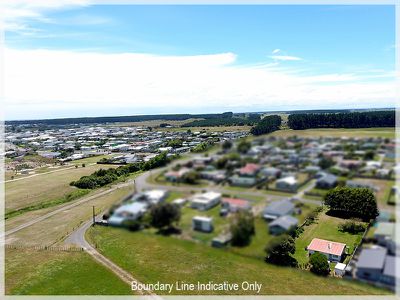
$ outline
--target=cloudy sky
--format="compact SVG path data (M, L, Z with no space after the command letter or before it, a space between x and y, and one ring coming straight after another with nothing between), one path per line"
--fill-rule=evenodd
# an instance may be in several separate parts
M5 81L6 119L33 119L44 118L172 113L234 112L328 108L354 108L393 107L395 103L395 18L394 7L390 6L175 6L99 5L83 0L31 1L5 0L5 18L1 24L5 29Z

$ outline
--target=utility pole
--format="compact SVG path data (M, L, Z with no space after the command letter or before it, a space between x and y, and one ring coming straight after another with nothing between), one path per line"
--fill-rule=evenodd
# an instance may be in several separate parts
M95 226L95 206L92 206L93 221L92 227L93 226Z

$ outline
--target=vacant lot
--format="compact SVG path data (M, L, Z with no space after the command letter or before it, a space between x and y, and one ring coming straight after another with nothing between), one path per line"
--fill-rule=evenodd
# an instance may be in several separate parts
M77 189L68 185L71 181L79 179L81 176L88 175L101 168L109 168L109 166L98 165L96 164L84 167L73 168L52 173L40 175L16 181L7 182L5 185L5 194L6 212L12 211L43 202L58 199Z
M53 251L18 249L7 249L6 254L5 274L6 280L6 294L11 295L119 295L127 295L131 294L130 288L127 284L123 282L109 270L95 262L89 255L84 252L69 252Z
M21 244L29 246L48 246L59 242L82 223L90 219L92 215L92 206L95 206L96 213L101 212L111 207L111 205L119 201L133 191L133 184L132 186L121 188L80 205L64 211L31 226L21 230L7 237L5 241L9 244ZM11 219L6 225L6 230L12 229L19 224L26 222L31 215L35 215L36 212L32 212Z
M271 134L274 136L287 137L297 135L295 136L310 137L324 137L328 136L333 137L370 137L395 138L395 128L357 128L353 129L337 128L328 128L326 129L318 129L296 130L290 130L292 129L284 130L280 130Z
M370 286L335 278L324 278L318 277L308 272L295 269L278 267L267 264L259 260L245 257L219 249L214 249L203 244L140 232L133 233L127 230L98 226L90 229L87 235L90 240L96 242L100 251L117 264L132 274L142 282L153 283L159 281L167 283L174 283L179 280L191 283L205 283L212 281L220 283L224 281L240 284L244 281L252 282L257 281L262 284L261 294L267 295L290 294L306 295L311 294L330 294L334 295L347 294L378 294L387 293L386 291ZM254 292L239 290L239 294L254 294ZM174 294L191 292L182 292L174 290ZM227 294L232 294L235 292L220 292ZM212 294L212 292L201 292L205 294ZM194 294L200 293L194 290Z
M358 244L361 240L362 234L352 234L344 232L339 231L338 225L346 222L346 220L326 215L325 212L321 212L316 223L304 227L304 231L296 240L296 250L295 257L299 263L308 263L308 256L307 251L304 249L309 245L313 238L318 238L332 241L336 242L345 243L349 248L350 253L354 250L354 246Z

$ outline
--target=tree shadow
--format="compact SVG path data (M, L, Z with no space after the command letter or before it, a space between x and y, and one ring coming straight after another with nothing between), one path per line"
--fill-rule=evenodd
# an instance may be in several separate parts
M165 236L174 235L178 235L182 233L182 230L179 228L174 227L170 227L166 228L158 229L157 234Z

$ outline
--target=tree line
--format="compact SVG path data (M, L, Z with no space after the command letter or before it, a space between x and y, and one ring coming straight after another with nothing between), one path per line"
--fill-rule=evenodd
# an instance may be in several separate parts
M297 114L291 114L288 118L288 126L292 129L297 130L313 128L357 128L380 127L395 127L395 110L388 110L386 111L351 112L341 113L319 113Z
M86 176L82 176L79 180L70 182L70 185L78 188L85 189L93 189L101 187L111 183L123 177L139 171L145 171L166 165L171 159L170 157L167 157L167 153L164 152L145 162L133 163L122 166L115 168L104 169L100 169L96 171L90 175Z
M258 135L267 134L277 130L279 130L282 120L280 116L278 115L271 115L265 117L259 121L256 125L251 128L250 133L254 135Z

